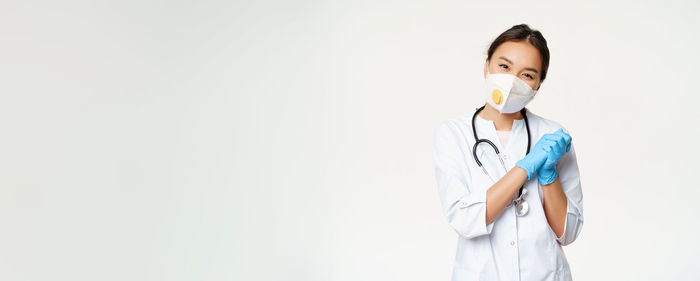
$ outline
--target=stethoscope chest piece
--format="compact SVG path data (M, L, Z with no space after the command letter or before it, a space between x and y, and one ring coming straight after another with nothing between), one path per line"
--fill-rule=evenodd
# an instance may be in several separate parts
M520 201L515 204L516 210L516 215L519 216L523 216L528 213L529 209L528 203L526 201L522 200L523 201Z
M527 202L524 198L524 196L528 193L528 189L524 187L522 189L522 193L515 199L511 202L514 202L515 206L516 215L519 216L524 216L529 210L529 206Z

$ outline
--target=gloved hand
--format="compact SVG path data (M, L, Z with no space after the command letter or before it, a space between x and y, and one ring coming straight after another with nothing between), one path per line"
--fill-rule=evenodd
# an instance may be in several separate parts
M542 137L544 138L555 141L556 145L552 146L547 154L547 158L543 165L537 170L538 180L541 185L548 185L555 181L558 176L555 165L564 154L570 150L571 142L571 136L565 132L561 128L551 134L546 134Z
M556 140L552 137L547 137L546 136L541 137L530 152L522 159L516 162L516 166L523 168L528 174L527 180L530 180L532 176L545 162L548 158L548 153L556 144Z

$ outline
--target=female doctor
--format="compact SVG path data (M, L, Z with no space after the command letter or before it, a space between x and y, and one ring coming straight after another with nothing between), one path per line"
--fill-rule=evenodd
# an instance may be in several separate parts
M449 224L458 234L458 242L452 275L452 281L487 280L572 280L570 268L562 247L575 241L583 226L583 201L575 150L570 136L559 123L542 117L524 108L532 99L546 77L549 61L549 51L545 40L540 32L520 23L502 33L490 45L484 66L485 88L484 93L485 105L467 113L441 122L435 130L433 152L436 177L443 212Z

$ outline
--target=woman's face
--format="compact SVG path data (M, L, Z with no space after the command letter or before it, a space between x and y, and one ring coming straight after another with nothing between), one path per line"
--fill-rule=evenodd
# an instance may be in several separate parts
M493 74L498 73L505 73L514 75L522 80L535 90L538 90L540 86L540 78L542 61L539 51L532 45L523 41L506 41L497 47L493 54L490 62L487 60L484 67L484 78L487 74L487 67L489 72Z

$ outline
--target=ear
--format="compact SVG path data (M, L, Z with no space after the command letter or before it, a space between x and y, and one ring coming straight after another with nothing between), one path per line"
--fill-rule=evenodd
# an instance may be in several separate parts
M484 65L483 74L484 78L486 78L487 74L487 73L489 62L490 61L486 60Z

